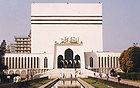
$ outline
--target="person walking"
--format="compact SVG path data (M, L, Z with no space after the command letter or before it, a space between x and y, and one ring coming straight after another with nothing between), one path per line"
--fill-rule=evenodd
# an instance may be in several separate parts
M109 78L109 75L107 73L106 76L107 82Z
M119 84L120 82L121 78L119 74L117 75L118 81Z
M100 78L102 78L102 73L99 74Z

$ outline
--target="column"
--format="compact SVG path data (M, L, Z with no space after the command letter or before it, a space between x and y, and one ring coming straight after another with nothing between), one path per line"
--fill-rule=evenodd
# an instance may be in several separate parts
M8 68L10 68L9 65L9 58L8 56L7 61L8 65L7 63Z
M36 66L35 66L37 69L37 56L35 60L36 60Z
M115 68L117 68L117 57L115 57Z
M24 57L21 57L20 60L20 68L22 68L22 58Z

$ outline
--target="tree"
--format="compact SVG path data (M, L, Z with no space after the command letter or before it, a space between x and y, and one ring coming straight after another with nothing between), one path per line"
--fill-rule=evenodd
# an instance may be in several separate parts
M8 69L8 67L4 65L2 61L4 60L2 60L4 55L5 55L6 49L6 43L4 39L0 47L0 77L1 81L4 81L6 77L5 76L4 72L3 71L4 69Z
M140 63L139 65L140 59L140 47L136 46L131 46L133 47L129 47L126 51L125 49L121 54L119 58L120 66L120 68L123 70L121 71L128 72L138 72L140 69Z

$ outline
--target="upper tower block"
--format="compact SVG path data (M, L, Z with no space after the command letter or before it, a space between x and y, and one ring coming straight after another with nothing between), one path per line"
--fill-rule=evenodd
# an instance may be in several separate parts
M41 15L39 16L44 15L51 15L49 16L56 15L61 15L59 16L66 15L70 16L72 15L76 16L80 15L81 17L81 15L86 16L84 15L89 16L102 16L102 4L100 3L67 3L69 4L65 3L32 3L31 14L32 16Z

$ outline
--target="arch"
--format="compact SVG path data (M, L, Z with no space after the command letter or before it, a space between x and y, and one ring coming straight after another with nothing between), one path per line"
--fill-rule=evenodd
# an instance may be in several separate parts
M9 74L14 74L14 72L15 71L11 70L10 69Z
M80 68L80 56L78 55L75 56L75 60L74 67L76 68Z
M20 71L18 70L16 70L15 74L19 74L20 76Z
M65 59L68 60L73 60L73 51L69 48L65 50Z
M62 59L63 61L63 56L61 55L59 55L57 59L58 67L59 68L63 68L63 64Z
M21 72L21 78L26 78L26 72L27 71L23 70Z
M8 74L8 70L4 70L4 73L7 74Z
M73 68L73 50L69 48L65 50L65 60L68 62L67 67L68 68ZM71 64L71 62L72 62L72 63Z
M75 58L75 60L80 60L80 56L78 55L76 55Z
M90 57L90 67L93 67L93 57Z

